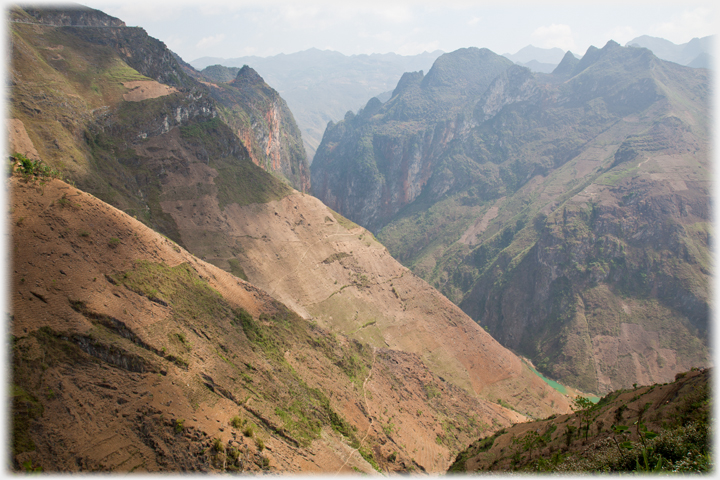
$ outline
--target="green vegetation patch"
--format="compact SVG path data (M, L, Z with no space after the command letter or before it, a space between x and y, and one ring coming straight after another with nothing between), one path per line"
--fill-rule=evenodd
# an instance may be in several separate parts
M475 442L465 450L458 454L448 470L449 473L465 473L466 469L465 466L468 459L477 455L480 453L488 451L493 445L495 441L498 437L507 431L503 429L490 436L481 439Z
M326 425L352 440L355 436L354 430L341 415L334 411L327 396L319 389L308 386L300 377L284 356L286 351L297 350L297 342L305 343L320 351L346 374L356 385L364 379L371 360L372 351L358 342L350 341L348 346L341 346L325 337L322 332L311 327L294 313L278 304L279 310L275 315L262 315L256 320L249 313L242 309L235 310L233 323L241 328L250 342L261 350L273 365L273 375L280 380L284 388L264 393L275 401L277 406L274 412L281 422L280 432L284 436L291 438L300 445L307 446L315 439L319 437L322 427Z
M328 208L338 223L346 229L349 230L357 228L360 228L360 226L331 209Z
M236 204L240 206L259 203L266 203L279 200L292 193L293 189L249 161L243 161L225 162L211 161L210 166L216 169L219 174L214 180L218 190L218 201L221 209L230 204Z
M30 451L34 451L36 447L30 434L30 425L32 421L42 416L44 411L43 405L39 402L37 398L18 385L11 385L12 413L12 450L14 455L24 452Z
M13 153L11 157L12 168L26 179L45 178L58 178L62 180L63 176L58 170L51 167L40 160L32 160L19 153Z
M344 258L352 256L352 255L345 252L338 252L331 255L322 262L322 263L326 264L330 264L336 261L338 261Z
M232 258L228 260L230 271L233 275L246 281L248 281L248 278L245 273L244 270L237 259Z
M219 205L221 209L230 204L246 205L258 203L266 203L283 198L293 192L292 188L254 164L247 157L239 158L232 156L227 146L228 139L235 137L228 127L219 117L207 121L191 123L180 127L181 137L192 147L202 150L203 154L209 156L209 165L219 172L214 181L217 191Z
M557 420L555 415L529 424L519 424L497 433L492 437L476 441L468 449L457 456L449 471L465 471L468 458L474 458L479 471L510 472L596 473L635 472L639 473L658 472L709 472L713 464L710 449L710 412L712 408L709 390L709 371L693 374L689 372L678 374L675 384L664 384L612 392L595 404L589 399L577 396L574 402L575 413Z
M183 263L171 268L164 263L156 263L143 260L136 263L133 269L114 276L114 281L153 301L170 305L175 316L187 320L202 319L206 320L221 316L229 316L230 310L223 300L220 294L209 286L188 263Z

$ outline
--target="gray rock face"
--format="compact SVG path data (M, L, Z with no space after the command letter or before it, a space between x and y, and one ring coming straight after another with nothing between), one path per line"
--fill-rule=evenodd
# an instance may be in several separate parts
M494 80L478 102L475 112L475 118L481 123L496 115L505 105L531 100L536 98L539 94L539 89L532 74L528 69L521 67L511 67L506 71Z
M357 116L349 112L343 121L328 126L311 168L314 194L333 209L376 232L404 207L419 198L426 186L428 194L435 199L443 195L458 181L448 176L438 176L427 186L432 175L438 172L438 166L448 145L472 126L472 108L478 99L499 74L512 67L512 62L485 49L469 48L440 56L426 76L422 71L404 74L393 92L392 98L382 105L369 103ZM365 112L369 107L373 115Z
M505 345L531 359L544 373L585 391L604 392L638 383L665 382L679 371L708 362L709 272L708 95L708 73L661 61L646 49L626 48L612 41L602 48L591 47L580 61L568 54L553 75L535 74L522 66L479 66L471 61L485 52L438 58L439 72L406 74L389 101L371 115L362 112L328 128L312 169L315 194L333 208L374 232L394 256L440 290Z

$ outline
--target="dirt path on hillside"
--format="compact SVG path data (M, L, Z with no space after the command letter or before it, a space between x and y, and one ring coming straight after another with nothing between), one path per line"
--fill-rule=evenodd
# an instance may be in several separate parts
M472 226L465 231L459 241L461 243L468 245L474 245L477 241L477 237L483 233L491 221L498 216L500 206L506 197L504 196L496 201L491 208L488 209L483 216L476 221Z

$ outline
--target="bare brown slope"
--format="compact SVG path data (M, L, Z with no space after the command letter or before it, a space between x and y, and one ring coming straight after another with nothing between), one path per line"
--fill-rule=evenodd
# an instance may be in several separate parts
M373 472L372 464L384 471L443 471L461 448L482 432L523 418L518 414L476 398L431 373L416 355L371 347L328 332L301 319L259 289L199 259L122 212L58 180L28 183L16 177L10 179L12 228L12 409L13 464L15 469L41 467L46 471L186 471ZM243 436L242 429L254 422L255 438ZM235 415L248 422L240 429L229 424Z
M195 199L161 202L163 210L173 216L183 241L188 248L209 261L230 270L236 261L250 281L307 318L314 318L322 326L380 347L384 347L417 353L433 371L459 386L493 401L504 400L526 414L536 416L565 411L569 405L566 398L550 388L526 368L514 354L502 347L456 306L392 258L387 251L370 233L339 216L313 197L297 193L275 202L242 206L231 204L221 210L216 199L208 195ZM169 172L167 185L213 181L213 177L197 175L191 179Z

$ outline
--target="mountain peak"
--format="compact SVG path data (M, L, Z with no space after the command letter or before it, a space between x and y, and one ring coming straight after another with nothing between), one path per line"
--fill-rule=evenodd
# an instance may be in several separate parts
M576 58L572 52L568 50L557 67L553 70L552 75L570 77L572 73L578 64L580 60Z
M489 83L494 78L502 71L513 65L512 61L493 52L486 48L469 47L459 49L455 51L441 55L435 62L422 82L422 88L470 88L474 90L482 89L476 93L482 93Z
M252 86L266 83L265 82L264 79L252 68L245 64L239 71L233 83L239 86Z
M572 76L576 75L584 70L594 63L600 58L601 54L601 50L596 47L591 45L583 56L578 62L573 71L571 75Z
M406 90L409 86L419 84L421 83L424 77L424 74L422 70L415 72L404 72L392 94L392 98Z

